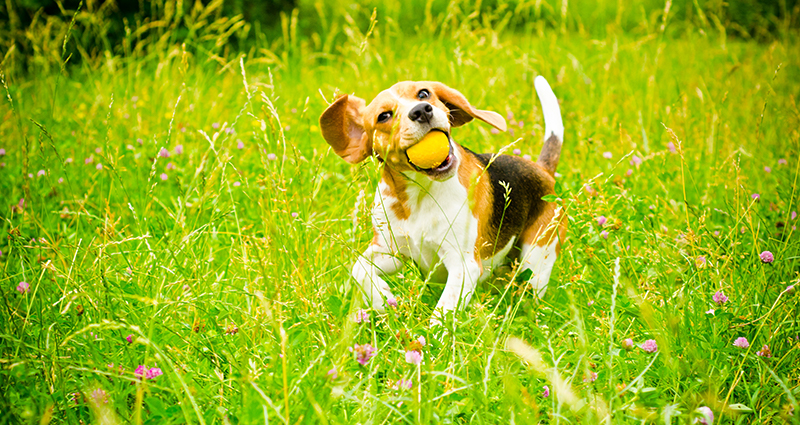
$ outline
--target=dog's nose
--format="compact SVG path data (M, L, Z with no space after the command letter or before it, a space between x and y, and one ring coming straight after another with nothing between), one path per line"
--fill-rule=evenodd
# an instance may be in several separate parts
M412 121L416 121L422 123L429 123L433 116L433 109L432 105L426 102L421 102L410 110L408 116Z

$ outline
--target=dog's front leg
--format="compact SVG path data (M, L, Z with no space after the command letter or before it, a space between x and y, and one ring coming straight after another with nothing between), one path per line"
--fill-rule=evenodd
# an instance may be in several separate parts
M437 304L431 320L431 325L441 325L442 321L447 313L465 307L470 300L474 292L481 273L481 267L472 253L464 253L461 255L446 255L443 259L444 264L448 272L448 276L444 290Z
M358 258L351 271L351 275L360 284L365 303L377 311L385 311L384 300L390 298L394 298L388 284L380 277L396 273L402 265L402 262L385 247L377 244L373 244Z

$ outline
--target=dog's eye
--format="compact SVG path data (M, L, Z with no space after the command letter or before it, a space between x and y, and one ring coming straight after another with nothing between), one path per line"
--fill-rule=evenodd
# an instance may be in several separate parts
M378 115L377 119L377 123L384 123L391 119L393 115L393 111L386 111Z
M423 89L419 91L417 97L419 98L417 99L423 100L427 99L430 97L430 93L427 89Z

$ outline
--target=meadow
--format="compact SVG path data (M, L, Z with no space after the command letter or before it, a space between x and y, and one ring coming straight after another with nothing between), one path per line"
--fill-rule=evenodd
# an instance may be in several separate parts
M800 294L797 179L800 174L800 47L795 29L767 40L731 36L718 20L670 31L669 9L640 14L634 7L624 16L638 22L629 31L613 21L551 20L509 29L506 8L490 14L461 7L448 15L427 14L412 32L370 6L339 15L285 15L277 39L231 49L225 41L232 24L207 19L195 39L212 43L176 43L169 25L150 25L115 52L83 51L68 31L51 35L50 47L32 52L27 68L13 66L14 52L4 51L0 133L0 292L0 422L29 424L340 423L708 423L723 424L800 423ZM320 134L318 116L339 93L353 93L367 99L400 80L439 80L462 92L478 107L505 115L511 131L501 134L478 122L453 130L453 139L475 151L537 156L543 141L543 117L532 83L536 75L545 75L560 100L566 130L555 199L569 214L569 234L543 299L512 275L498 275L482 286L445 333L427 324L442 284L427 281L411 263L390 280L398 302L384 314L364 310L348 270L372 237L369 209L382 165L373 159L352 167L332 152ZM304 18L319 26L318 32L303 33Z

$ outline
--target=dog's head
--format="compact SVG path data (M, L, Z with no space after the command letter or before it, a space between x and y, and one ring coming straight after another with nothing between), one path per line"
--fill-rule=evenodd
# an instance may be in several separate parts
M419 142L431 131L442 131L450 138L450 128L460 126L476 118L485 122L502 131L506 130L505 120L496 112L475 109L461 93L438 82L400 82L377 95L368 106L363 99L350 95L342 95L324 111L320 118L320 125L323 136L336 153L346 161L355 164L375 153L391 167L399 171L415 170L435 179L450 177L457 166L452 139L450 143L450 156L434 169L422 169L409 162L406 150Z

